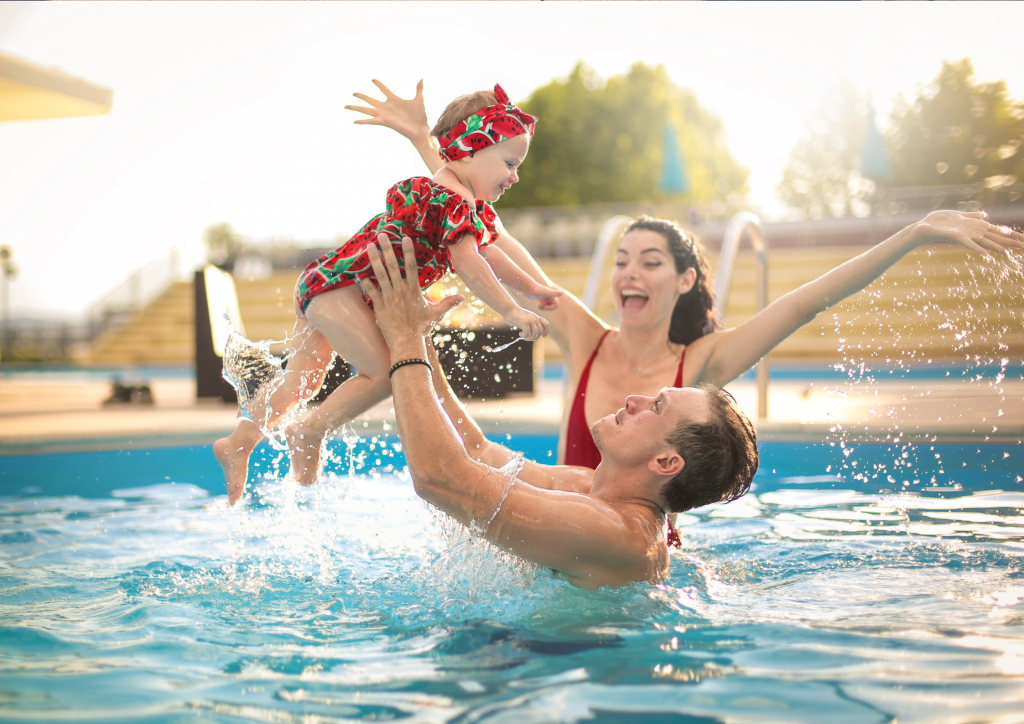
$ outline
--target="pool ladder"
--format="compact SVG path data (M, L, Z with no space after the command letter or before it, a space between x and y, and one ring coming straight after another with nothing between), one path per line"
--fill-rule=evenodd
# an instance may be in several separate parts
M754 213L740 212L733 217L727 226L723 241L715 287L715 303L714 312L716 319L723 319L729 296L736 256L744 234L748 232L756 258L756 283L755 296L756 312L763 310L768 304L767 246L761 221ZM589 269L583 300L585 305L593 310L597 303L601 286L605 258L617 243L625 226L632 220L628 217L620 215L611 218L602 226ZM768 389L769 373L768 360L766 355L756 364L756 376L758 396L757 415L762 421L768 417Z

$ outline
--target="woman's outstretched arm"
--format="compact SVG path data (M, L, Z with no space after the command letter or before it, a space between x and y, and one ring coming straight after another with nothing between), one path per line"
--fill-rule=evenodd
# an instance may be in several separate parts
M724 385L745 372L782 341L821 312L867 286L913 249L930 242L954 242L983 256L1009 256L1008 248L1024 248L1024 236L1007 228L990 224L983 212L963 213L955 211L938 211L930 214L923 220L909 226L867 251L814 280L783 296L736 328L708 335L691 344L687 356L687 384L708 383Z

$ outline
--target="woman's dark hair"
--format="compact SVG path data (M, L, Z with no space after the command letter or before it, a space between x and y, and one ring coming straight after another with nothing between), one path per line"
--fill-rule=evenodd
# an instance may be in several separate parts
M666 442L682 456L685 462L683 469L663 486L661 497L668 512L680 512L716 502L729 502L742 496L748 491L759 464L756 430L746 415L738 408L732 395L723 389L712 385L702 384L697 387L707 393L709 418L705 423L683 422L667 436Z
M696 271L696 281L690 291L680 296L673 311L669 332L669 341L676 344L687 345L718 328L718 323L713 313L714 295L703 245L693 236L672 221L642 216L632 222L625 233L638 229L653 231L664 237L672 254L677 273L681 274L691 267Z

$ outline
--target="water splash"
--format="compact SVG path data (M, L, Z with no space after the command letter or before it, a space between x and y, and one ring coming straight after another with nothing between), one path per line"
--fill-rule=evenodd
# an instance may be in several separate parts
M232 329L225 347L223 377L238 391L239 417L256 423L273 446L280 450L288 449L284 431L288 424L305 416L309 401L316 394L313 385L319 383L322 374L329 373L340 358L334 353L322 370L285 370L288 358L275 356L270 349L272 345L283 344L292 350L301 346L301 337L281 341L275 340L251 341ZM284 383L289 374L299 376L288 381L297 397L292 408L283 414L272 408L271 399ZM306 327L299 335L309 335L314 333L313 327ZM325 438L321 456L329 455Z
M861 405L867 414L854 419L843 415L834 417L826 445L840 448L845 458L833 471L863 484L881 484L880 492L920 489L956 490L960 472L943 465L933 446L937 431L954 424L986 442L999 432L999 419L1006 413L1006 381L1024 380L1020 362L1011 361L1006 335L1020 326L1024 302L1024 267L1016 256L1002 260L965 259L956 252L938 253L929 248L893 268L862 293L843 303L841 313L832 314L842 360L834 369L846 374L846 381L825 392ZM918 383L908 374L934 365L936 359L954 359L961 354L961 367L945 371L950 384ZM891 445L892 455L888 462L858 463L857 444L881 440ZM998 408L972 421L953 398L998 397ZM946 405L933 419L907 418L908 405ZM879 395L879 383L905 379L900 392L888 391L889 400L871 400Z
M270 348L276 341L266 340L254 342L249 340L235 330L231 330L225 348L223 363L223 376L237 392L240 418L254 422L266 433L270 427L270 398L284 381L283 359L272 354Z
M507 343L501 345L497 347L483 346L483 351L490 353L495 353L500 352L519 342L524 338L518 337Z
M522 454L515 452L509 460L500 470L504 480L504 486L502 494L495 508L484 523L478 526L477 530L481 533L486 533L499 513L512 488L518 480L518 476L524 466L525 462ZM474 520L474 528L477 524Z

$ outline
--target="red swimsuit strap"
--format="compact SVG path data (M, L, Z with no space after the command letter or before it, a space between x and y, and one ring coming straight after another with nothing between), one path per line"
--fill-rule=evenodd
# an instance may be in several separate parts
M565 464L583 466L595 469L601 460L601 456L594 442L587 423L585 413L585 399L592 365L603 342L611 330L606 330L595 347L579 378L566 428L566 451Z
M603 342L612 329L607 329L602 335L589 358L581 375L576 394L576 399L582 399L585 395L586 389L588 384L590 371L593 363Z
M686 350L685 346L682 351L679 363L677 375L674 385L674 387L682 387L683 371L683 366Z
M667 520L667 544L671 547L681 547L681 539L677 529L673 525L670 516ZM680 359L676 380L674 386L677 387L682 387L683 368L683 364L685 357L686 348L684 346Z
M606 330L595 347L579 378L566 430L566 452L565 465L579 465L595 469L601 461L601 456L594 442L585 418L585 399L592 365L603 342L611 330ZM681 547L681 537L669 518L667 522L667 544L671 547ZM682 375L685 346L681 356L674 387L682 387Z

